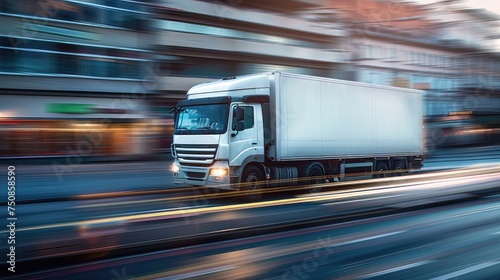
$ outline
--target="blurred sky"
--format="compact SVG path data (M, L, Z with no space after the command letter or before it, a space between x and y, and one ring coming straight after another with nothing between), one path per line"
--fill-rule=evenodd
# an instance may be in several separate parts
M469 0L465 3L469 6L481 8L484 8L494 12L498 14L500 14L500 2L496 1L488 0Z

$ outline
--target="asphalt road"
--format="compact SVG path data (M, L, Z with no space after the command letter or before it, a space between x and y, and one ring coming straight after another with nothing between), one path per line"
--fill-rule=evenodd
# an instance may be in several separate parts
M359 216L318 226L313 226L287 230L281 229L263 234L252 234L243 238L234 237L223 241L182 244L175 248L91 262L82 261L83 265L75 265L26 276L32 279L127 279L132 276L136 279L497 279L500 273L500 197L499 195L409 211L393 211L370 217ZM257 220L261 223L266 223L270 216L291 216L295 212L317 213L332 210L332 205L324 202L311 205L305 204L273 207L271 211L255 208L213 212L191 220L179 219L169 219L141 225L141 231L135 230L130 225L122 229L118 223L104 231L94 232L94 237L116 236L126 231L134 231L136 240L153 239L157 235L172 236L193 233L195 228L216 229L211 223L224 221L227 229L238 227L238 220ZM94 242L111 249L120 243L116 240L93 240L92 232L80 232L80 238L88 246ZM130 244L134 235L127 235L126 241ZM23 263L19 263L19 269L23 272Z
M16 258L18 273L5 275L22 279L139 279L431 279L497 279L500 274L498 247L500 198L494 195L499 190L500 174L498 168L500 147L439 150L428 158L423 173L394 178L338 183L322 186L323 192L312 195L302 191L264 193L263 202L245 203L231 193L211 193L204 189L179 189L172 184L168 165L171 161L73 165L60 182L51 166L18 166L18 204L16 208ZM10 230L4 228L0 233L0 252L10 252L6 240ZM0 259L3 264L0 275L7 270L6 259ZM441 172L436 170L464 167L470 168Z

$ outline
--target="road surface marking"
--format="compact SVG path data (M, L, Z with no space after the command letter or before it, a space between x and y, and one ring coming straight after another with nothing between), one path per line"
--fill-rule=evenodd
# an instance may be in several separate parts
M369 278L376 277L387 274L403 270L415 267L424 265L435 261L431 260L425 260L419 262L407 264L402 266L400 266L385 270L372 273L358 277L358 279L365 279Z
M189 273L180 274L178 275L161 278L157 278L157 279L166 280L173 280L173 279L177 280L184 279L206 275L229 270L235 269L238 267L228 265L215 268L197 271Z
M404 231L400 231L383 234L369 237L353 240L340 243L329 246L332 247L341 246L356 243L362 242L375 239L381 238L398 234L405 232L405 229Z
M378 197L364 199L352 200L337 202L322 204L322 206L327 206L340 204L351 203L361 202L366 201L383 199L395 197L405 196L407 194L403 194L401 195L394 195Z
M484 263L480 264L467 268L451 273L438 277L430 279L432 280L445 280L458 277L475 271L492 266L497 264L500 263L499 261L491 261Z
M492 211L500 209L500 205L496 206L494 206L477 210L471 211L472 212L467 212L450 216L448 217L451 218L456 218L460 217L465 216L482 213L485 212Z

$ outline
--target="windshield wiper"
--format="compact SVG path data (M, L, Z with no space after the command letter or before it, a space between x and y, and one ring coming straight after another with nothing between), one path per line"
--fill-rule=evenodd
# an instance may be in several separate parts
M207 130L214 131L214 129L213 128L209 126L204 126L206 127L200 127L197 129L203 130Z
M191 130L189 128L185 127L179 127L181 128L177 128L176 131L178 132L182 132L182 134L191 134ZM187 133L184 133L185 132Z
M214 129L214 127L210 126L206 126L204 127L200 127L197 129L202 130L213 132L216 133L220 131L220 129Z

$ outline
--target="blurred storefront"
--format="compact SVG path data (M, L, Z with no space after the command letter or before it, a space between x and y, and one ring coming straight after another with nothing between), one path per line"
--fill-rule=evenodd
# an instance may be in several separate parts
M155 135L162 129L145 115L147 104L142 100L123 100L119 98L109 98L54 96L32 96L28 95L16 96L5 96L0 96L0 157L6 158L15 157L59 156L75 154L83 156L139 156L153 152L156 145Z
M148 155L159 150L162 129L149 110L152 93L149 86L152 79L152 56L148 23L152 13L143 3L135 1L8 1L0 3L0 158L28 158L72 155L106 157L134 157Z

